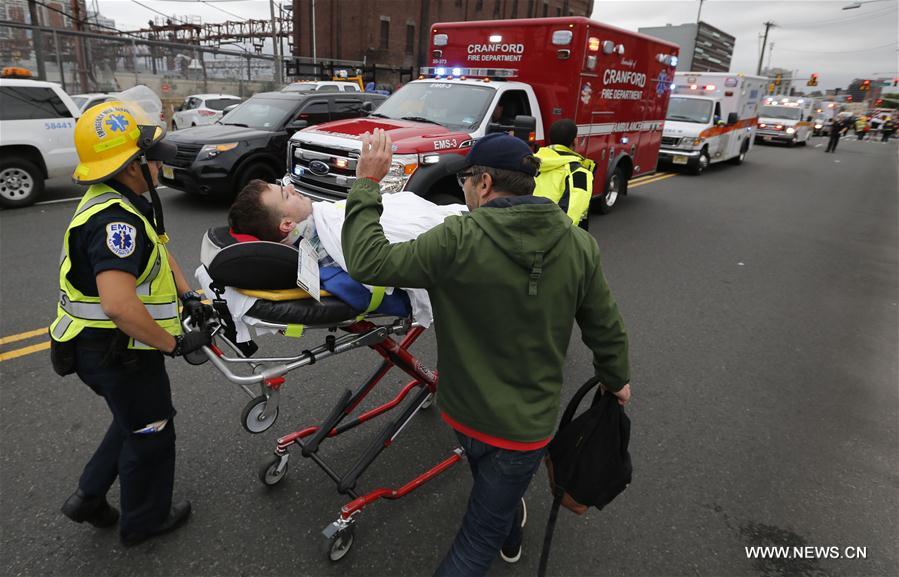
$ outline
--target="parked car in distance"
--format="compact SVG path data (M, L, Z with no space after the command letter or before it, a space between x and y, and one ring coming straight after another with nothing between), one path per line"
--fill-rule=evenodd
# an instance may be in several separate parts
M28 79L0 77L0 206L7 208L27 206L32 204L43 194L45 179L63 176L71 176L78 162L74 141L75 124L82 112L59 84Z
M92 107L118 98L119 94L114 92L112 93L93 93L77 94L70 96L82 113Z
M349 81L297 81L283 87L281 91L288 92L315 92L319 93L338 92L361 92L359 84Z
M224 109L230 105L239 103L243 100L238 96L223 94L197 94L186 97L181 106L177 108L172 117L173 131L189 127L210 125L222 118Z
M169 164L163 165L160 177L161 183L172 188L211 197L230 199L252 179L262 179L272 183L286 173L287 142L294 133L303 128L332 120L361 117L386 99L381 95L361 93L307 93L282 91L256 94L232 110L220 121L213 125L190 128L167 134L166 140L178 146L176 158Z

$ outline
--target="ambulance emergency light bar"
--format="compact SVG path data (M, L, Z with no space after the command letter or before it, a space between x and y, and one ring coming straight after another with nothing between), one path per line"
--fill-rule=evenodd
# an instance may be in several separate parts
M671 84L672 91L682 90L693 91L699 91L712 92L717 89L716 85L711 84L703 85L695 84L683 85Z
M422 75L440 77L444 76L455 77L465 76L470 77L512 78L518 75L518 69L494 68L470 68L454 67L450 68L442 67L422 67L420 71Z

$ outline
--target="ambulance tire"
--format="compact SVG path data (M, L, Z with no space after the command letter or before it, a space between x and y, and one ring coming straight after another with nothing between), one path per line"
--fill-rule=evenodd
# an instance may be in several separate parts
M616 167L609 179L604 191L602 195L593 199L590 206L599 214L609 214L613 209L622 195L626 194L628 181L625 174L621 167Z
M4 208L13 208L31 206L43 194L45 182L41 169L31 160L23 157L13 156L0 160L0 205Z
M739 166L744 162L748 147L748 140L742 146L739 154L731 159L730 162L731 164Z
M698 176L702 174L708 167L710 163L710 158L707 149L703 148L696 162L691 165L690 170L692 174Z

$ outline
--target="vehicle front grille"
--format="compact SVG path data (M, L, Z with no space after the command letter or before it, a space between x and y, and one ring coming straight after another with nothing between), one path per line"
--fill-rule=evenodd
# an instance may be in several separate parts
M350 188L355 181L355 174L358 151L304 143L292 142L288 148L289 160L289 171L292 182L301 188L336 198L346 198ZM316 174L310 169L310 165L316 161L326 164L328 168L327 174Z
M669 137L663 136L661 139L661 145L666 146L678 146L680 139L679 137Z
M203 145L185 144L177 143L177 152L174 159L169 163L173 166L180 168L189 168L196 158Z

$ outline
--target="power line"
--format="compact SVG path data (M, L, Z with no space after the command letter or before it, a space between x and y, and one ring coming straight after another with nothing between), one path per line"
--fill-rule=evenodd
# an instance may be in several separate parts
M781 27L788 28L802 28L818 26L824 24L837 23L841 24L851 20L855 20L866 19L874 17L878 17L895 11L898 7L892 6L872 12L852 15L841 18L831 19L814 22L805 22L794 24L788 24Z
M191 23L181 20L176 17L172 15L166 14L160 11L146 5L142 3L137 0L130 0L134 3L142 7L166 18L182 24L191 24Z
M97 22L92 23L86 19L79 19L67 12L45 3L40 0L34 0L36 4L43 6L49 10L56 12L65 16L72 20L74 22L91 25L101 29L113 31L119 34L126 34L130 37L141 39L141 37L126 33L118 30L117 28L104 25Z
M203 3L221 12L237 18L242 21L246 21L246 18L243 17L234 13L218 7L208 0L199 0ZM181 1L177 0L175 1ZM167 0L170 1L172 0Z
M896 46L899 42L890 42L892 43L862 49L835 51L828 51L806 50L786 48L779 47L779 50L791 52L834 55L843 54L847 54L872 51L886 48Z

